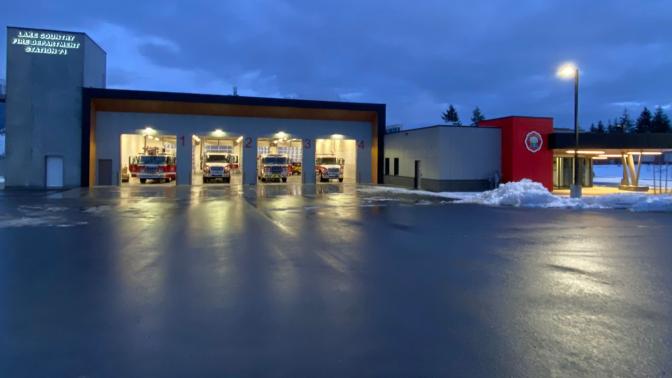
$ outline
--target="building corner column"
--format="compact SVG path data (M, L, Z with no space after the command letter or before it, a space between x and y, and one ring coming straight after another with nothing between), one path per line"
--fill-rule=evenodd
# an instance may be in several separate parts
M192 152L193 148L191 135L178 135L176 144L177 151L176 155L177 161L177 185L191 185L192 159Z

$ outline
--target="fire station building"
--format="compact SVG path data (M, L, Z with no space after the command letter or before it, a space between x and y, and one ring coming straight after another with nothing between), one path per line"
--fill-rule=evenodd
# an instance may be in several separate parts
M557 132L550 118L514 116L482 121L478 127L460 127L441 125L409 130L386 130L386 105L376 104L111 89L106 88L106 51L84 33L7 27L7 68L5 110L6 147L4 156L0 156L0 173L8 187L55 188L107 185L200 185L220 182L224 184L307 183L325 182L389 184L438 191L486 190L499 183L527 178L540 182L549 189L569 186L574 164L582 166L581 182L586 186L592 185L592 164L595 159L618 159L624 165L622 187L638 190L638 168L643 156L660 154L672 148L672 135L582 135L575 163L573 134Z
M221 162L226 162L227 183L254 184L271 170L261 165L263 161L281 162L283 167L271 166L278 182L316 182L316 175L337 173L332 178L351 183L381 183L385 121L385 104L373 104L179 93L106 89L106 52L84 33L7 27L6 155L0 161L0 176L6 176L6 187L68 187L106 185L134 185L154 180L163 185L200 184L209 179ZM137 168L147 162L156 163L152 168L164 174L160 180L143 179ZM262 159L269 156L282 156L282 160ZM322 171L315 164L336 168Z

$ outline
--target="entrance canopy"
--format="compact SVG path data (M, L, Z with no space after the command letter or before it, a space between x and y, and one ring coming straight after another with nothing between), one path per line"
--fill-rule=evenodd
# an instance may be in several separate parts
M639 185L641 162L660 162L664 160L664 154L672 151L672 134L666 133L626 134L609 134L581 133L579 137L578 154L581 159L589 162L588 166L592 166L592 160L617 160L623 167L623 175L620 188L624 190L649 190ZM552 133L549 138L549 146L552 150L555 157L573 158L575 153L575 133Z
M589 149L629 151L652 150L672 150L672 133L621 134L610 134L580 133L579 138L579 150ZM549 147L555 150L568 149L574 149L575 145L575 133L567 132L560 133L556 132L549 135Z

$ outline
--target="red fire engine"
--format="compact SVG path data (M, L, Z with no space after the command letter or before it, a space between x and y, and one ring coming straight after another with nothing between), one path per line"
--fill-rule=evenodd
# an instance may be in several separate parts
M145 153L137 156L136 175L142 184L146 183L147 180L153 180L161 182L170 182L176 179L176 159L174 155L168 154L159 151L159 148L154 147L152 148L146 148ZM130 164L131 172L135 169Z

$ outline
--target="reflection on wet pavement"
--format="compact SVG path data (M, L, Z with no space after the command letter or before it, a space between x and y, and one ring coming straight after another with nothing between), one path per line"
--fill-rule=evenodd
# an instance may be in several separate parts
M359 190L355 184L95 188L37 194L5 192L0 197L0 372L7 376L233 376L263 375L304 376L324 375L431 376L656 376L670 375L672 346L671 214L500 208L449 203L442 198Z

